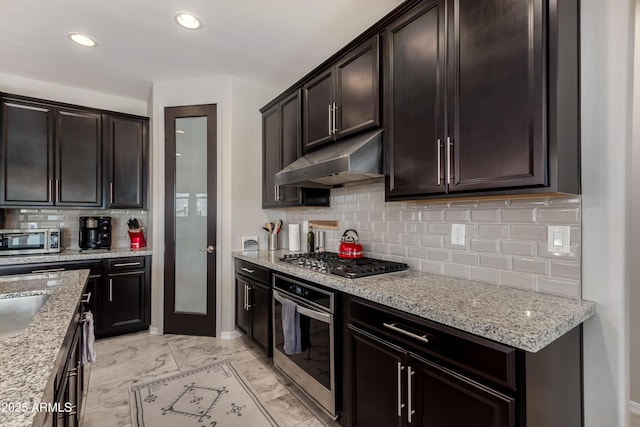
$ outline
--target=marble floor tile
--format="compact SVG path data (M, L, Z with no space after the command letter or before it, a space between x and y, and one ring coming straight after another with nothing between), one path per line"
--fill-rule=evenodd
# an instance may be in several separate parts
M233 340L220 340L216 338L175 335L151 335L147 333L138 333L96 341L97 362L84 368L88 379L88 391L83 407L83 422L85 427L127 427L132 426L129 390L133 386L225 360L231 360L284 427L302 427L339 426L327 417L322 415L322 411L292 384L290 380L274 367L270 359L244 338Z

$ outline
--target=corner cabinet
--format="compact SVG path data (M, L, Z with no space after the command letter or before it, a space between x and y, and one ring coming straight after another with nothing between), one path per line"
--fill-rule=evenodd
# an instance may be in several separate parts
M300 206L329 206L329 190L310 188L312 189L275 185L274 177L276 173L299 158L301 143L301 117L300 90L283 96L262 110L262 125L263 139L262 143L263 153L263 172L262 207L269 208Z
M345 393L343 426L360 427L444 426L513 427L539 426L560 427L582 425L582 383L581 328L576 328L537 353L526 352L358 298L350 297L348 305L345 370L348 387ZM548 395L563 397L549 401Z
M104 132L105 162L105 206L109 209L119 208L132 209L144 209L146 205L146 198L149 140L149 118L111 115L103 114Z
M331 67L324 70L303 86L303 117L304 129L303 148L305 152L329 142L335 141L352 134L380 125L379 107L380 103L379 78L379 49L378 36L376 35L353 49Z
M76 106L14 95L5 94L1 96L0 147L0 207L47 207L51 206L89 208L146 208L146 200L148 149L148 118L112 113Z
M0 204L7 207L48 206L102 207L102 123L100 114L57 106L26 99L2 97L2 110L0 146L1 153L0 170Z
M387 165L386 200L441 196L562 192L580 193L579 179L578 24L579 15L576 1L517 0L506 3L499 0L464 1L460 0L427 0L389 25L384 33L384 73L386 152Z

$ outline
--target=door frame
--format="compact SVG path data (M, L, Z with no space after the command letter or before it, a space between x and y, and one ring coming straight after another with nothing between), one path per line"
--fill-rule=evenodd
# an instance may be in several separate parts
M205 104L188 106L165 107L165 243L164 266L164 333L171 333L191 335L216 336L216 294L217 290L216 275L216 266L217 250L207 256L207 314L174 312L175 302L175 214L176 136L175 118L207 117L207 197L208 201L207 228L207 240L215 249L217 240L217 158L217 104ZM210 200L215 201L215 205L211 206Z

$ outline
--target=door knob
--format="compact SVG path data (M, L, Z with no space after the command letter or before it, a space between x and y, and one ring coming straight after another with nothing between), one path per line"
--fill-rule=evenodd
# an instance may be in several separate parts
M210 244L207 248L199 249L199 251L205 251L210 254L214 252L215 250L216 249L212 246Z

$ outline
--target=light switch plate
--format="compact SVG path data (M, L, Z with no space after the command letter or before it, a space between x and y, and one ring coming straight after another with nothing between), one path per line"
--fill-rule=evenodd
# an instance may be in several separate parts
M569 254L571 250L570 245L570 226L548 226L547 232L548 236L548 253Z
M465 246L465 224L451 224L451 245L458 245Z

